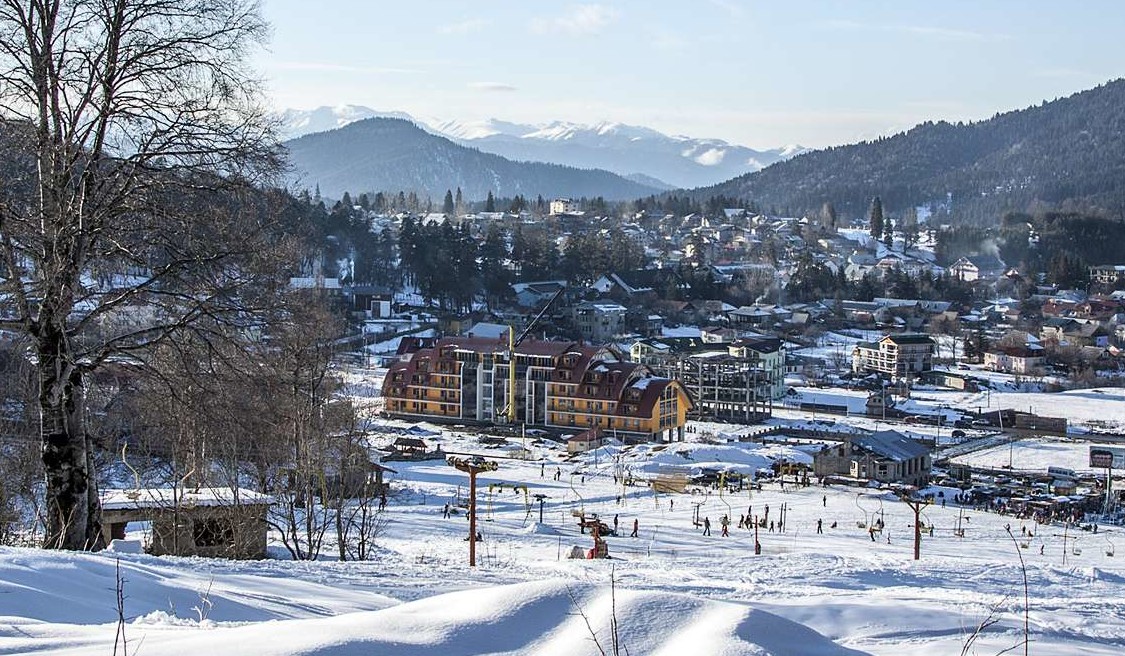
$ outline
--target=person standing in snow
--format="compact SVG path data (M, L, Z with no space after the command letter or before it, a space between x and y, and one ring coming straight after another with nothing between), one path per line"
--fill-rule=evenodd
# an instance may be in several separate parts
M617 514L615 514L613 519L614 531L615 535L617 533L619 524L619 519Z
M819 534L823 534L823 520L818 518L817 523L817 533Z
M724 514L721 518L721 537L729 537L729 528L730 520L728 516Z
M632 531L630 537L634 538L638 537L639 527L639 520L635 518L633 524Z
M827 499L826 495L823 495L822 497L822 501L823 507L826 507L827 503Z
M705 517L703 523L703 536L710 536L711 534L709 517Z

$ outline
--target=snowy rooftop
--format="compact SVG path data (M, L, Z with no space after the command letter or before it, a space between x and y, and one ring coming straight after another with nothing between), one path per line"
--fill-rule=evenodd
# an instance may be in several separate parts
M203 488L196 490L174 490L170 488L140 488L136 489L110 489L102 492L102 509L111 510L161 508L171 508L178 504L180 507L207 506L260 505L273 503L272 497L242 488Z

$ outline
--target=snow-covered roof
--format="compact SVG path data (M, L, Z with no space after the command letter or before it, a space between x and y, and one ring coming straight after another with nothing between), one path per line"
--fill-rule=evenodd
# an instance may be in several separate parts
M929 449L920 443L907 437L901 433L891 430L887 430L852 438L854 444L880 456L896 461L903 461L913 459L928 453Z
M209 507L244 505L265 505L273 503L273 497L242 488L208 488L177 490L170 488L136 488L132 489L109 489L102 492L101 501L103 510L147 509L202 506Z

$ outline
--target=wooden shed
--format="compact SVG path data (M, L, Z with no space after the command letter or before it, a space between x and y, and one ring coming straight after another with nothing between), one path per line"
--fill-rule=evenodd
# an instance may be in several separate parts
M102 496L102 536L105 544L125 537L127 525L132 522L151 522L150 538L145 550L154 555L200 556L239 559L258 559L266 557L267 529L267 514L273 498L246 489L216 488L182 489L164 488L106 490Z

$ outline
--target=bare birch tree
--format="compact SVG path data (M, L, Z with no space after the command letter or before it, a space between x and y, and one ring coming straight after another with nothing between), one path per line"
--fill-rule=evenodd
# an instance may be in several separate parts
M46 481L47 548L92 549L99 534L99 504L83 412L84 376L110 359L131 356L205 318L212 328L244 314L242 290L260 272L251 257L260 251L261 215L244 190L277 163L267 115L259 106L260 86L244 63L268 30L253 0L0 0L0 141L6 142L8 171L0 188L0 288L13 302L4 326L28 334L38 370L42 452ZM107 321L114 326L110 331L94 330Z

